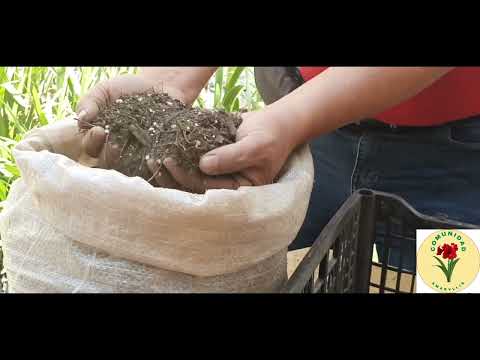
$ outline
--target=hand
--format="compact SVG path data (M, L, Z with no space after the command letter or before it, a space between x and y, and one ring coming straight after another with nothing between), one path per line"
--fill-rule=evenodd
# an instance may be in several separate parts
M105 146L107 135L102 127L93 127L84 133L81 143L81 154L83 154L78 161L80 163L87 166L106 169L115 169L120 159L120 146L109 144ZM149 160L147 164L152 174L152 180L155 180L156 186L164 188L182 188L171 176L167 171L161 172L159 170L160 166L153 160Z
M208 175L217 175L238 172L256 186L269 184L273 183L289 156L296 146L295 142L290 136L293 132L281 122L268 116L262 111L243 113L243 121L237 132L237 142L214 150L202 157L199 168Z
M176 188L194 193L204 194L207 189L237 189L242 186L252 186L251 182L240 174L233 174L221 176L209 176L198 170L186 170L177 164L174 159L168 158L163 162L164 170L160 172L160 176L169 176L172 181L177 184ZM149 164L150 169L155 175L161 165L151 161ZM164 180L161 178L156 178L157 183Z
M290 135L294 133L289 122L276 121L275 117L270 117L263 111L259 111L242 114L243 121L237 132L237 142L214 150L203 156L200 162L200 168L204 175L199 171L190 175L170 161L165 161L165 166L176 181L189 189L199 192L203 192L207 189L215 188L236 189L240 186L259 186L273 183L281 170L288 157L297 145L295 139Z
M185 91L172 81L168 82L159 79L153 80L141 75L123 75L101 82L92 88L86 95L81 98L77 107L78 120L80 128L87 129L92 127L91 122L97 117L100 108L111 104L123 95L131 95L149 91L156 92L166 92L172 97L177 99L187 104L191 104L194 100L187 96Z
M101 108L112 103L121 96L149 91L158 92L166 92L171 96L187 104L191 104L194 99L186 94L171 78L164 82L160 80L152 80L140 75L124 75L99 83L93 88L81 99L77 108L79 128L87 131L82 142L82 148L87 156L80 161L84 165L107 169L114 169L119 160L120 150L117 145L112 145L104 146L107 142L106 134L104 129L100 127L93 127L92 123ZM172 178L168 172L158 172L158 167L154 162L150 161L148 165L153 174L158 186L169 188L179 188L180 186Z
M78 162L86 166L105 169L114 169L116 166L120 158L120 150L118 146L110 143L106 144L107 136L104 129L97 126L87 130L82 131L83 137L81 144L81 152L82 156L78 159Z

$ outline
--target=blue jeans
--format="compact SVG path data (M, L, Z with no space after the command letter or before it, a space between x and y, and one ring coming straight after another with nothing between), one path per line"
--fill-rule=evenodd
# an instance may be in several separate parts
M311 143L311 149L314 159L315 179L309 207L305 221L297 237L290 247L291 250L311 246L324 227L340 207L355 190L362 188L368 188L401 196L417 210L425 214L480 225L480 116L433 128L421 128L396 131L387 127L355 130L355 126L346 127L321 137ZM406 255L403 255L403 269L414 270L416 261L415 247L413 245ZM391 253L388 261L389 265L397 266L399 254ZM377 250L380 261L384 261L381 243L377 242Z

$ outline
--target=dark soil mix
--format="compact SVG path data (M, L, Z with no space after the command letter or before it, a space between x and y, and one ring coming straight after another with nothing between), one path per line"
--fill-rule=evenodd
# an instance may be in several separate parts
M148 159L163 160L170 157L187 170L198 169L200 158L206 153L218 147L235 142L237 130L241 123L241 117L237 114L194 108L188 106L164 93L147 93L120 97L111 105L101 109L97 118L91 125L100 126L107 130L107 142L111 145L116 144L121 151L119 161L114 169L128 176L140 176L147 180L151 179L152 175L146 164Z

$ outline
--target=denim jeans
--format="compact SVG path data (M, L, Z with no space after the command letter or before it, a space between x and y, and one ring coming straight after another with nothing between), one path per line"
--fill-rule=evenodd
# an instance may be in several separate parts
M290 246L292 250L311 246L324 227L340 207L355 190L362 188L368 188L401 196L417 210L427 215L442 217L473 224L480 224L480 116L437 127L412 129L390 129L390 127L362 129L356 125L343 128L318 138L310 144L314 160L315 180L306 219L297 237ZM403 255L403 267L410 270L414 269L416 261L415 247ZM399 254L391 253L388 261L389 265L397 266ZM382 257L383 252L380 241L377 245L377 251L381 262L386 261Z

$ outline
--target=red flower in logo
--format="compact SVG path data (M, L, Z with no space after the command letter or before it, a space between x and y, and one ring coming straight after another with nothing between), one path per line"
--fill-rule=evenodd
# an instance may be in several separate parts
M457 256L458 247L455 243L451 243L451 252L449 257L447 257L451 260L455 259Z
M435 265L440 268L446 277L448 282L450 282L453 271L459 259L452 261L457 258L458 246L454 243L449 244L444 243L442 247L438 246L436 255L442 255L443 259L448 259L447 266L438 258L435 255L434 258L438 261L439 265Z
M454 260L457 256L458 247L456 244L452 243L451 245L445 243L442 247L438 247L437 251L437 255L443 255L441 256L445 259Z
M451 245L445 244L443 246L443 258L445 259L449 259L452 255L451 256L452 250Z

